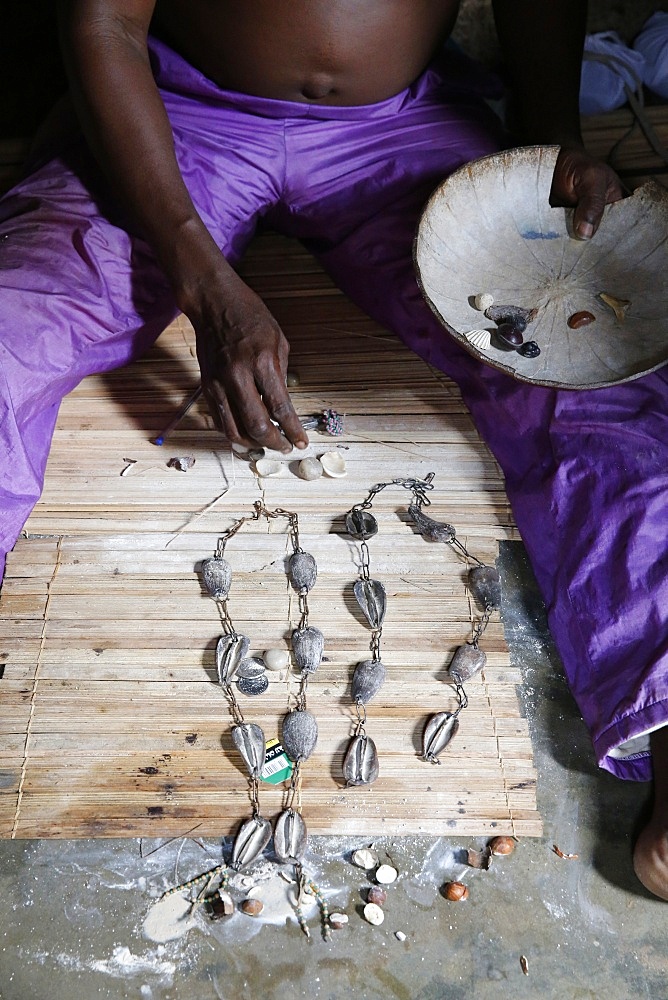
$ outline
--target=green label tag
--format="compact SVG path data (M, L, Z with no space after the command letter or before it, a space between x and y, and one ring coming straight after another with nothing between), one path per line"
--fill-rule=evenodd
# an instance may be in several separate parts
M260 774L260 779L265 782L273 784L277 784L291 777L293 767L293 763L287 755L278 739L273 739L266 742L266 748L265 761Z

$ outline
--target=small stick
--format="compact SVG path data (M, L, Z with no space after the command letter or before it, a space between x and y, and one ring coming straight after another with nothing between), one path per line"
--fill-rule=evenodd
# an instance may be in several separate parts
M203 391L201 383L194 392L184 403L170 423L161 431L159 435L152 439L152 443L158 446L163 445L166 438L177 426L200 397Z

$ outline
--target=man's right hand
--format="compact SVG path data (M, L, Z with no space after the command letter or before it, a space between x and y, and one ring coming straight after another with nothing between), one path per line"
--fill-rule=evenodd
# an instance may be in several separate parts
M196 310L188 310L196 332L197 352L201 370L204 394L217 427L233 442L287 452L294 447L305 448L309 440L293 407L286 385L289 345L278 324L261 299L233 271L227 270L223 290L209 288Z

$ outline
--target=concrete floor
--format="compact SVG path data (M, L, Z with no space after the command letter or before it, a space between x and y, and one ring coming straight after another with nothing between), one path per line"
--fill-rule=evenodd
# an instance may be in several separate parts
M539 778L539 803L545 822L545 839L521 841L512 857L497 860L488 873L463 866L463 849L483 842L425 838L375 841L381 861L387 853L401 874L389 889L384 925L373 928L359 916L369 882L350 862L351 849L366 845L356 838L319 838L313 844L307 863L328 896L330 909L346 910L351 921L326 944L319 935L316 915L311 916L312 938L308 943L289 916L288 889L267 864L259 867L257 892L268 904L260 919L237 913L225 923L212 923L200 912L186 933L187 920L169 925L181 937L160 943L146 938L143 926L148 914L154 939L170 932L156 901L165 887L205 869L220 861L220 843L143 841L135 841L22 841L0 843L0 999L5 1000L89 1000L96 998L283 1000L287 996L343 1000L350 997L408 1000L498 1000L506 997L626 1000L636 998L668 999L668 906L649 897L633 876L630 861L631 836L650 787L621 782L595 768L588 737L564 681L521 543L503 543L499 562L504 584L504 621L513 659L523 667L525 679L521 695L531 725ZM466 903L447 902L439 891L444 882L462 876L471 893ZM579 860L561 860L551 851L553 842ZM520 968L522 954L528 961L528 976ZM179 897L171 897L169 908L179 905Z

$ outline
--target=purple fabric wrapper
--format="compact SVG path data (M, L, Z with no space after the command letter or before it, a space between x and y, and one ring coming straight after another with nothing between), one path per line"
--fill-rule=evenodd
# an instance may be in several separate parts
M474 360L442 330L421 298L411 265L412 238L423 203L439 181L462 164L497 149L505 141L497 121L481 99L480 78L457 67L432 66L409 88L379 105L336 108L277 101L222 91L161 42L152 42L153 69L170 118L182 174L201 216L231 263L240 259L260 220L304 241L349 296L420 355L458 381L478 428L505 472L509 498L547 605L551 629L601 765L623 777L642 780L652 775L649 754L618 760L608 754L621 743L668 722L667 442L666 369L616 388L571 393L528 386ZM16 187L0 204L0 442L5 458L0 494L0 559L13 545L40 492L59 401L86 375L117 367L144 353L177 312L171 291L145 243L131 231L110 201L82 141L78 139Z

